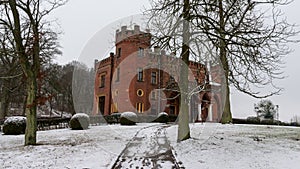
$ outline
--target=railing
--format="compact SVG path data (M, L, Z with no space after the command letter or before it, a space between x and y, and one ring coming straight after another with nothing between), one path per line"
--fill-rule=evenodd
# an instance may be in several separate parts
M52 117L44 117L42 118L38 118L37 121L37 127L38 131L48 130L55 129L69 128L69 124L70 118ZM120 113L117 113L115 114L103 116L98 115L96 116L90 116L90 125L94 126L104 124L116 124L120 123ZM156 116L154 115L138 115L139 122L154 122L154 121L156 118ZM178 117L174 115L170 115L169 118L170 119L169 122L175 122L177 118ZM2 127L4 122L4 119L3 119L1 120L0 121L0 131L2 131Z
M51 117L46 117L48 118L38 118L37 121L37 126L38 130L46 130L55 129L68 128L69 126L69 124L70 118Z

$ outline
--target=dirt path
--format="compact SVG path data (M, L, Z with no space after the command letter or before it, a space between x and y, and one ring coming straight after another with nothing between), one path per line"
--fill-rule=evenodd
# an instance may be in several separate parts
M168 169L177 169L182 168L176 160L171 147L168 140L166 136L166 132L165 128L169 127L169 125L153 125L155 126L146 127L138 131L132 140L127 144L125 148L119 156L117 160L114 164L112 168L115 169L127 168L142 169L150 168L153 169L157 169L161 168Z

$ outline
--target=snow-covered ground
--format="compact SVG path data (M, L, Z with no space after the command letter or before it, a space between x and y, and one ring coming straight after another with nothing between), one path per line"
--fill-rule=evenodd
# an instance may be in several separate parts
M0 169L5 168L16 169L35 168L39 169L43 168L60 169L77 169L90 168L92 169L109 168L124 148L126 144L135 134L138 130L150 124L139 124L135 126L108 125L98 126L92 126L87 130L76 130L64 129L44 131L38 131L38 140L39 146L32 146L24 147L24 135L13 136L5 135L0 135Z
M225 125L208 123L204 124L196 123L198 124L191 124L191 139L178 143L176 139L177 133L177 126L175 125L166 128L166 134L176 154L177 161L181 161L183 166L188 169L208 168L217 169L221 168L224 169L248 169L253 168L281 169L283 168L296 169L300 168L300 128L272 126L236 125ZM75 169L92 168L90 169L110 168L116 160L126 145L135 135L140 130L155 124L139 124L135 126L106 125L100 126L91 126L90 129L78 131L66 129L43 131L38 131L38 138L39 146L23 146L24 135L12 136L4 135L0 135L0 168L9 168L13 169L24 168L52 168L59 169L66 168Z
M242 125L226 125L206 123L202 125L198 123L190 126L192 139L177 143L175 137L177 130L177 126L167 129L171 143L175 150L178 159L183 162L184 166L189 169L195 169L199 168L204 169L300 169L300 128L290 127L268 126Z

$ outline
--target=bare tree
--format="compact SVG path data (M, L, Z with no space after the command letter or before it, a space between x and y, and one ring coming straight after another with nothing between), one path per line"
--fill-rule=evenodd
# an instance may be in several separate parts
M160 1L153 3L153 7L150 12L151 16L152 23L159 30L157 35L154 35L155 40L154 45L156 45L171 52L181 52L180 57L185 65L189 65L190 57L190 37L191 39L190 30L190 5L189 0L185 0L179 4L179 1ZM180 90L180 98L181 102L179 115L178 142L190 138L189 119L188 89L188 67L183 65L180 69L180 78L179 82ZM171 45L172 40L174 41L175 45ZM160 19L157 19L158 16L164 17ZM180 40L175 40L176 37Z
M211 55L215 55L213 50L208 47L212 45L208 42L204 42L205 37L196 31L194 24L193 26L194 19L192 14L194 13L193 8L193 1L189 0L179 1L159 1L152 1L152 8L146 12L149 17L149 26L153 31L153 45L159 46L165 50L175 54L179 52L182 63L176 65L179 66L176 70L180 70L179 86L170 90L179 92L181 102L180 106L178 136L178 141L181 141L190 138L189 121L189 106L191 105L190 101L191 97L206 89L206 84L205 79L203 79L196 84L191 85L188 78L189 61L197 62L203 64L208 60L216 62L216 58L204 59L206 57L203 53L210 53ZM202 72L201 68L199 68L198 73Z
M20 97L15 94L18 93L19 89L22 88L23 76L21 69L17 61L16 57L14 57L12 38L11 34L7 29L3 29L0 33L0 92L1 96L0 103L0 119L4 119L7 114L9 110L9 106L12 101L11 97L15 99L12 100L19 100L20 102Z
M187 2L179 0L169 1L156 0L152 2L152 9L149 10L150 16L150 21L159 33L156 34L155 42L159 43L163 46L172 50L178 50L181 46L177 39L179 34L178 30L183 20L190 22L190 44L195 43L196 45L189 45L192 56L205 58L201 53L206 43L211 48L212 54L219 59L224 70L226 88L225 92L226 98L221 122L226 123L231 122L232 116L230 106L230 84L242 92L256 98L264 98L280 93L281 89L274 85L274 80L283 78L280 68L282 67L282 57L291 52L287 44L291 42L298 42L292 38L298 33L295 29L294 25L288 23L278 7L291 3L291 1L285 0L262 0L258 1L252 0L245 1L233 0L189 0L188 18L183 18L182 10ZM256 90L257 88L268 86L274 87L275 91L268 93L262 93Z
M195 5L201 10L194 10L198 13L194 17L199 18L196 23L201 31L207 36L218 52L223 67L227 85L227 89L226 100L222 119L222 123L230 122L232 117L230 107L230 92L229 85L231 84L240 91L256 98L265 98L279 93L283 89L276 87L273 83L275 79L279 79L283 78L280 68L282 67L282 57L286 55L291 51L288 46L288 42L298 42L292 39L298 32L295 30L295 26L288 23L278 7L284 5L291 3L291 1L283 0L270 0L257 1L253 0L245 1L215 1L209 0ZM274 87L275 91L268 93L261 93L257 88L268 86Z
M36 144L37 116L37 106L40 101L40 96L38 92L40 84L40 80L42 77L41 69L42 57L41 48L43 36L44 36L42 31L46 24L45 17L52 11L66 2L63 0L44 1L36 0L25 0L23 1L10 0L2 2L0 24L5 26L11 31L14 38L15 49L16 56L21 67L25 78L26 78L26 90L27 94L26 103L26 112L27 122L25 136L25 145L32 145Z

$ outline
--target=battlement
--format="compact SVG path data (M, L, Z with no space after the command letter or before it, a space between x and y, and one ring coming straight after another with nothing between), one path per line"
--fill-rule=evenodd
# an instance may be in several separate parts
M99 69L99 68L107 65L111 65L111 64L113 61L114 54L112 51L110 54L110 57L105 58L99 61L100 60L95 59L94 62L94 68L95 70Z
M138 25L134 25L134 29L133 30L127 29L127 26L122 26L120 31L118 28L116 31L116 44L125 39L132 37L136 35L145 34L150 34L150 30L148 29L147 28L145 32L140 30L140 26Z

